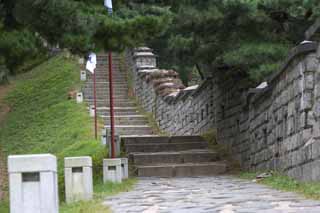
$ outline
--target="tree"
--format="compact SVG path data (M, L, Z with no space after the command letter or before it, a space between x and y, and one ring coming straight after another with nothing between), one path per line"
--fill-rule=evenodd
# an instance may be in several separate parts
M161 36L149 43L159 52L162 66L177 68L186 82L189 71L196 67L202 71L205 71L208 75L218 69L229 69L228 74L237 74L247 75L253 84L259 83L265 76L278 69L279 65L286 56L290 48L304 40L304 32L319 15L319 8L320 3L316 0L205 0L201 1L191 0L180 0L179 4L175 3L171 5L170 1L166 1L174 16L172 23L168 31Z

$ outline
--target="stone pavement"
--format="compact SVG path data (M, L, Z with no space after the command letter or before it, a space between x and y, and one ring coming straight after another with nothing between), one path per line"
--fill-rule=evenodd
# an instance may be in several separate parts
M110 206L114 213L177 213L201 213L205 212L212 213L320 213L320 201L307 200L296 194L287 192L280 192L259 184L229 176L217 176L215 177L183 178L174 178L170 179L160 178L146 178L140 179L134 190L111 197L107 198L104 204Z

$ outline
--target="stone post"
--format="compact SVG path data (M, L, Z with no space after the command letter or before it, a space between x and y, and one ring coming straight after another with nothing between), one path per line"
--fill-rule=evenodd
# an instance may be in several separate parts
M95 107L92 105L90 105L89 108L89 113L90 117L94 117L95 115Z
M107 145L107 139L108 133L106 128L104 128L103 130L102 128L101 137L101 144L103 145Z
M121 159L117 159L119 158L115 159L104 159L103 162L103 178L104 182L110 181L116 183L121 183L122 181L122 174L121 163Z
M151 49L146 47L143 47L135 49L135 52L133 56L136 69L138 70L145 69L154 69L157 67L156 56L153 54Z
M92 199L93 193L93 189L92 166L92 161L91 157L69 157L64 159L65 167L65 184L66 202L69 203L82 200L88 200Z
M86 81L86 71L85 70L81 70L80 73L80 80L82 81Z
M57 173L57 161L56 157L50 154L41 154L39 155L17 155L8 157L9 188L10 194L10 213L59 213Z
M76 98L77 103L83 103L83 93L82 92L78 92Z
M121 163L122 175L122 179L128 179L129 175L128 174L128 159L126 158L121 158Z

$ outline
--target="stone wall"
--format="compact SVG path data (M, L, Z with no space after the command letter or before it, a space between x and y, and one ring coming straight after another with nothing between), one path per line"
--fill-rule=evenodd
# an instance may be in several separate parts
M194 135L203 133L212 128L217 129L217 137L218 143L227 145L231 148L234 158L238 160L244 168L252 170L276 170L281 171L293 177L303 180L320 180L320 61L320 51L317 43L303 43L292 50L282 68L267 80L268 87L249 89L241 81L245 78L238 76L226 78L226 69L222 72L216 71L213 77L206 80L201 85L184 88L174 71L160 70L151 62L150 57L154 61L155 57L148 48L137 49L133 52L127 54L127 60L130 66L133 82L134 93L145 110L152 113L162 130L172 135ZM146 53L147 57L142 56Z

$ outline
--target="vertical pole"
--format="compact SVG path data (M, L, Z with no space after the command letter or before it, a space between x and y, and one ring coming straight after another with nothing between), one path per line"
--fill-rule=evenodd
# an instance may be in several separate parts
M97 107L96 92L96 73L95 69L93 75L94 91L94 127L95 135L95 139L97 139Z
M112 148L111 152L112 158L115 158L115 139L114 122L114 111L113 88L112 71L112 54L110 51L108 55L109 73L109 89L110 107L110 112L111 130L111 148Z

